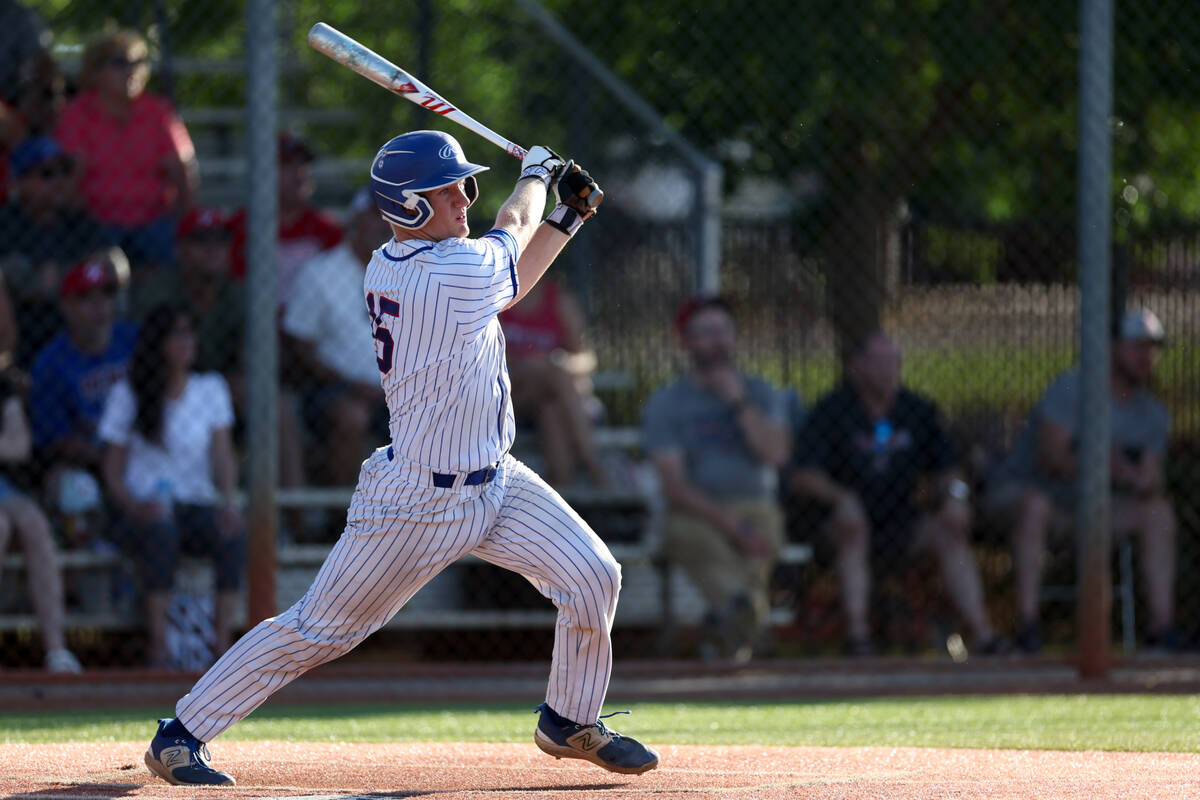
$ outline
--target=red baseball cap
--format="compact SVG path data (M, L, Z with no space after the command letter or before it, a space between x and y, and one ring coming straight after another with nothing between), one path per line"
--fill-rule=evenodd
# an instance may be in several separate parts
M197 235L217 233L230 235L229 220L221 210L210 207L195 206L189 209L179 221L176 233L176 239L182 239Z
M90 260L75 265L65 276L60 287L60 297L64 298L85 294L97 288L107 287L115 290L118 286L118 280L107 265L100 261Z
M704 308L713 307L722 308L727 314L732 314L732 308L728 300L721 295L700 293L690 296L681 303L677 309L674 318L674 325L677 332L682 335L691 317Z
M284 131L278 135L278 157L280 162L299 162L308 163L315 160L315 153L305 140L294 134Z

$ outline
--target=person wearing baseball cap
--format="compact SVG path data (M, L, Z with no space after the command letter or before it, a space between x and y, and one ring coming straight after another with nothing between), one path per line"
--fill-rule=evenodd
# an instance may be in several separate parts
M60 303L65 321L65 329L47 343L34 359L31 371L31 419L35 446L44 451L52 473L67 467L95 471L99 470L101 453L96 427L108 389L125 374L136 333L135 325L116 319L115 298L121 282L111 264L99 259L89 259L76 264L64 277L59 288Z
M755 647L764 644L769 612L768 592L770 575L783 543L783 515L777 499L778 471L789 461L790 443L786 396L763 378L742 372L733 362L736 332L729 300L717 295L698 295L684 300L672 319L690 370L651 395L643 412L642 425L644 448L658 475L669 508L663 526L665 552L682 567L707 604L701 653L705 659L725 658L743 662L751 658Z
M241 369L242 338L245 301L244 287L232 279L230 265L230 243L232 234L228 215L220 208L209 206L193 206L182 215L176 229L175 243L178 266L176 270L155 270L133 294L133 316L140 321L155 306L168 302L181 303L191 316L196 336L196 369L202 372L217 371L234 384Z
M276 264L279 306L285 306L301 268L309 259L338 245L344 238L343 228L332 214L313 205L312 198L316 187L309 167L317 156L307 142L295 134L282 132L277 141L279 166L278 181L278 254ZM245 251L247 218L245 209L239 209L231 219L233 275L239 280L245 277L247 266Z
M76 173L74 160L54 138L36 135L22 140L9 156L14 191L8 203L0 208L0 261L4 261L4 281L11 294L19 332L16 355L18 365L27 370L36 352L57 332L61 324L58 311L58 291L64 271L103 245L104 239L99 225L76 206Z
M1176 570L1176 515L1166 492L1164 474L1170 428L1170 414L1151 388L1155 365L1167 335L1158 317L1146 309L1129 309L1115 320L1111 350L1111 521L1113 537L1138 536L1141 547L1141 564L1149 619L1146 646L1154 651L1175 652L1182 644L1174 620L1174 581ZM1038 652L1044 644L1038 614L1043 560L1049 542L1057 551L1072 552L1074 513L1078 499L1076 484L1078 448L1080 377L1078 368L1072 368L1055 379L1032 411L1016 444L990 479L982 510L1013 531L1017 618L1016 645L1027 652Z

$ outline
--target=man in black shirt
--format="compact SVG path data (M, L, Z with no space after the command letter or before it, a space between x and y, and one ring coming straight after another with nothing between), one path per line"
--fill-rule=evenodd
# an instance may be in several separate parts
M936 553L948 591L969 627L976 652L994 652L1003 647L987 616L979 572L968 543L971 520L969 488L957 468L954 450L933 403L901 386L901 353L895 342L880 331L865 338L849 361L846 385L824 396L813 408L797 436L789 488L832 509L825 529L837 548L836 562L847 625L847 650L854 655L871 653L868 607L871 559L897 559L928 549Z

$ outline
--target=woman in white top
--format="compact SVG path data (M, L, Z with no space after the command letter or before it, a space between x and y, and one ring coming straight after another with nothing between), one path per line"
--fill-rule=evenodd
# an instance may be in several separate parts
M243 520L235 504L236 466L232 442L233 410L228 384L220 374L191 372L197 349L191 316L183 309L166 303L149 311L138 335L127 378L116 384L108 395L98 432L105 445L103 468L107 491L127 519L117 532L125 550L141 563L152 667L170 665L166 644L166 614L179 552L213 557L216 571L215 652L222 653L232 642L232 619L244 569L245 533Z

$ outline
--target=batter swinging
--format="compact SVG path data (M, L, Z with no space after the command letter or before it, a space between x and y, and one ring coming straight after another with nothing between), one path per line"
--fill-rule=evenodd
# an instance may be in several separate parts
M583 758L615 772L638 774L657 767L658 755L638 742L610 731L599 718L611 671L611 630L621 578L620 566L594 532L541 478L508 454L515 432L503 336L496 314L518 301L540 278L580 225L594 213L600 188L583 169L541 146L528 151L516 188L498 212L493 230L470 240L467 211L477 196L476 174L488 168L467 162L457 140L441 132L417 131L393 138L376 155L369 178L377 203L395 236L373 254L365 275L365 298L390 415L391 444L377 450L363 463L344 531L305 596L287 611L254 627L220 658L176 705L176 718L162 720L144 760L152 772L173 784L233 784L232 776L211 766L206 743L252 712L274 692L312 668L345 654L396 614L409 598L446 566L468 553L526 576L558 609L550 682L535 733L535 744L554 757ZM545 220L538 219L553 185L559 202Z

